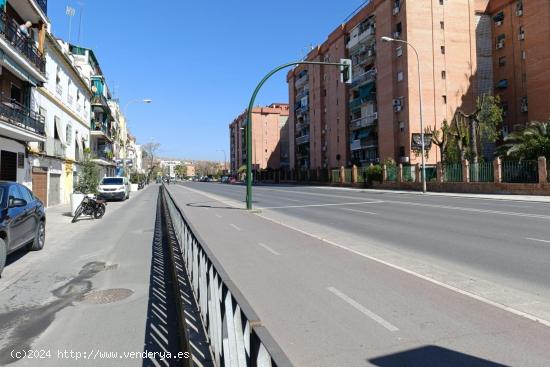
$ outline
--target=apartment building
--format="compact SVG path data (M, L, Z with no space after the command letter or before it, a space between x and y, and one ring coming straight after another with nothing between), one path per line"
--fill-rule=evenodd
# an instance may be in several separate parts
M494 94L499 95L505 112L503 130L505 134L514 129L517 124L521 125L533 120L544 121L550 118L550 105L547 100L550 93L550 74L548 67L550 60L550 2L543 0L493 0L478 2L477 17L484 17L488 25L492 57L493 84Z
M0 5L0 180L7 180L20 182L32 189L31 167L27 152L27 146L28 142L44 143L46 139L44 117L39 115L35 99L35 88L46 82L46 60L44 56L45 37L49 27L49 21L47 17L47 0L1 0Z
M420 132L420 96L422 96L424 125L438 128L444 119L451 120L457 108L471 113L475 105L477 56L476 51L475 0L450 1L414 0L372 0L354 15L350 20L333 31L325 42L314 49L307 55L306 60L338 62L342 58L351 58L353 63L353 79L351 85L341 84L339 68L324 66L300 66L290 71L287 76L291 111L289 123L291 167L296 169L329 168L354 164L359 166L391 159L403 164L416 164L422 159L411 145L412 134ZM420 59L420 76L415 51L400 42L382 43L381 36L408 41L417 49ZM438 150L433 147L428 152L428 163L432 164L440 159ZM419 90L419 76L422 90Z
M93 50L75 45L69 45L68 50L72 57L76 67L82 74L89 83L92 92L90 120L90 149L96 163L100 166L102 176L113 176L116 172L114 145L114 137L117 133L117 128L109 102L111 95L102 70Z
M289 165L289 150L287 146L283 147L281 145L288 141L288 128L289 104L275 103L265 107L257 107L252 110L252 161L254 170L267 169L278 169ZM230 166L232 172L237 172L241 166L245 165L247 160L245 128L247 123L248 112L245 111L229 125L230 137ZM281 140L281 130L286 135Z
M36 89L34 100L40 115L45 120L45 143L30 143L29 147L32 170L32 185L34 193L41 199L46 206L68 203L80 170L80 163L84 156L84 151L89 145L90 99L92 95L89 85L74 66L66 50L66 44L54 38L51 34L47 33L45 39L45 49L47 81L40 87Z

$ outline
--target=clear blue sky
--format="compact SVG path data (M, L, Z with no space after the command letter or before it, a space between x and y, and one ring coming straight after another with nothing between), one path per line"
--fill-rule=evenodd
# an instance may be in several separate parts
M160 155L181 158L223 160L223 153L215 150L224 149L229 154L228 124L245 109L254 87L264 74L277 65L297 59L304 55L309 45L319 45L363 0L279 0L275 1L257 0L214 1L164 0L151 1L139 0L50 0L48 12L54 35L68 40L69 22L64 10L68 3L77 9L72 25L72 42L77 43L80 3L84 3L80 45L94 49L111 89L120 99L123 107L127 101L140 98L151 98L154 102L150 105L131 104L127 112L131 131L142 144L154 139L162 145ZM266 84L257 101L259 105L274 102L288 102L288 89L284 71Z

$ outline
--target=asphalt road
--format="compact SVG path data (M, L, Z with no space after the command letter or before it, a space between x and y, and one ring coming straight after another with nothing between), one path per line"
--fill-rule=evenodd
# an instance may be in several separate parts
M261 214L252 214L234 208L243 206L244 187L207 183L187 183L170 187L171 192L267 327L295 364L301 366L406 366L469 366L482 365L547 366L550 362L550 230L550 205L541 203L475 199L293 186L258 186L254 188L254 201Z
M47 236L45 249L38 252L21 251L10 256L0 282L0 365L27 366L73 366L78 365L101 366L164 366L173 364L173 360L160 361L159 355L144 360L137 354L145 351L175 353L179 350L177 323L174 304L168 283L170 278L165 266L167 253L163 249L159 224L156 217L158 185L152 185L125 202L113 202L108 204L105 218L96 221L85 218L74 224L70 224L71 218L55 208L47 211ZM14 351L23 356L22 351L34 351L25 358L17 359Z

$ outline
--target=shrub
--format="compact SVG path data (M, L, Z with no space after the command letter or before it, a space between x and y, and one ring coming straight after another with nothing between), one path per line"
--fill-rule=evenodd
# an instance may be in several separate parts
M370 184L374 181L378 181L380 183L382 183L383 178L382 171L382 167L379 165L373 165L368 167L367 172L367 179Z

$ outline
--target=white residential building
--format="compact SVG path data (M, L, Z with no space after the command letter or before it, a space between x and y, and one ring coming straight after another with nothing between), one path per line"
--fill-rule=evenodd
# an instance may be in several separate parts
M79 172L79 162L84 158L84 150L90 146L90 102L92 93L88 83L74 66L65 43L55 39L49 32L46 36L45 48L47 81L44 85L34 91L36 108L45 121L45 128L46 142L38 144L30 143L33 184L35 194L48 206L69 202L71 194Z

